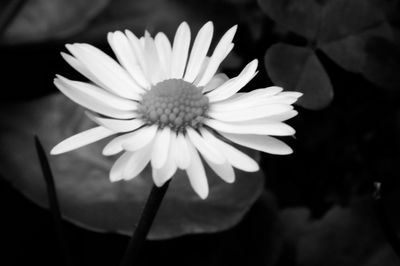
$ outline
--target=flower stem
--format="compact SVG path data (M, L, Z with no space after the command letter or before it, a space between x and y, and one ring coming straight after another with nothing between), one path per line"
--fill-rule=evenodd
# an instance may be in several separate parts
M137 265L141 258L140 256L143 244L150 229L166 192L168 188L170 180L160 187L153 185L152 189L146 203L141 215L140 219L134 232L131 238L122 260L119 266L128 266Z
M392 223L391 223L387 214L384 202L384 197L382 189L382 183L375 183L375 189L373 197L374 197L375 201L375 208L378 219L384 233L388 242L399 259L400 259L400 240L397 235L397 231L394 228Z
M54 180L48 160L40 141L38 137L34 136L35 144L41 167L44 177L46 185L48 197L49 204L53 218L55 231L58 239L63 263L57 264L60 265L71 266L72 264L70 257L70 254L66 240L62 224L62 219L56 190Z

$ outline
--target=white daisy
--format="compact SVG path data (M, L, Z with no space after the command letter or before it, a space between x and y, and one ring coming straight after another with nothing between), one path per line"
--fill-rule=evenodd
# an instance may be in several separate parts
M187 23L183 22L178 28L172 46L165 34L159 32L154 38L147 32L140 39L127 29L125 33L118 31L108 34L108 41L117 58L119 63L98 49L88 44L78 43L65 45L72 55L62 53L63 59L92 82L73 81L59 75L54 80L56 87L72 100L91 111L86 113L98 126L75 135L61 142L52 149L51 154L58 154L70 151L110 136L116 136L102 149L105 156L122 153L111 168L110 181L129 180L137 176L150 161L154 182L158 186L162 186L179 168L186 171L191 185L196 193L203 199L208 196L209 188L201 157L219 177L230 184L235 178L233 167L249 172L258 171L259 167L256 161L227 142L233 142L246 147L273 154L291 154L291 148L281 141L271 136L286 136L295 134L294 129L282 122L297 115L292 105L302 94L297 92L284 92L278 87L272 87L257 89L248 93L238 93L257 73L257 59L250 62L237 77L229 79L224 73L216 73L221 63L233 48L233 40L237 27L233 27L225 33L209 57L207 55L213 35L213 23L208 21L199 31L190 50L191 33Z

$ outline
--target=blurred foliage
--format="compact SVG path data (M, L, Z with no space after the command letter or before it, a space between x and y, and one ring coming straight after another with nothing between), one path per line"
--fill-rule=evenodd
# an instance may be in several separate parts
M282 36L282 41L274 45L266 52L265 59L266 69L274 83L284 87L289 90L296 90L304 92L304 96L300 99L299 104L309 109L320 109L327 106L333 98L333 89L329 76L320 61L315 51L321 51L337 64L349 71L362 74L365 78L385 88L395 88L400 86L397 71L400 65L399 51L389 19L385 13L387 6L378 1L368 0L328 0L324 1L310 0L291 0L285 1L259 0L259 4L265 13L277 23L277 29ZM291 43L284 43L290 33L302 38L304 46L300 47ZM390 53L391 63L381 67ZM382 47L388 48L382 52Z
M322 265L327 266L335 266L339 265L344 266L379 266L383 265L388 266L393 266L398 265L399 259L391 248L384 236L375 212L375 202L370 198L361 198L353 201L351 205L346 208L335 206L330 210L319 220L314 220L310 218L310 214L308 210L304 208L295 208L283 210L280 214L280 218L284 225L285 231L284 236L285 242L293 247L296 251L296 265L318 266Z

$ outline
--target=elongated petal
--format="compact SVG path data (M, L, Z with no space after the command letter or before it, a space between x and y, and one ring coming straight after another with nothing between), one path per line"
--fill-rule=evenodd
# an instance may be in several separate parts
M230 29L226 32L217 45L211 57L207 67L204 73L199 81L198 86L203 86L207 84L215 74L217 71L220 64L225 58L227 55L227 51L230 51L232 48L232 41L237 29L237 24Z
M84 107L88 109L106 116L115 118L126 119L135 117L135 114L132 110L136 109L136 103L134 102L128 103L123 99L109 93L93 85L87 83L69 80L60 76L54 80L55 86L65 95L73 101ZM132 108L131 110L127 110L128 108Z
M213 90L225 83L225 82L229 80L229 78L223 73L218 73L220 74L216 74L204 88L203 91L203 93L205 93Z
M201 154L206 158L212 162L216 164L222 164L226 161L223 155L216 149L194 130L191 128L187 128L187 134L194 145Z
M154 145L151 157L151 163L153 168L160 168L164 165L167 160L169 148L171 131L169 127L164 127L164 128L158 131L154 141Z
M191 159L191 164L187 167L186 171L189 179L189 181L194 191L203 199L207 198L209 193L209 188L207 179L204 167L202 162L198 153L189 140L187 142L187 146L188 146Z
M179 133L177 136L176 140L176 144L175 142L178 152L179 150L179 155L175 156L176 163L179 168L181 169L185 169L190 165L191 161L191 159L189 149L187 143L187 141L182 133Z
M201 69L202 64L206 56L211 43L212 38L213 34L213 22L207 22L199 31L194 42L190 55L185 75L184 80L191 83L195 80L199 73Z
M67 49L99 80L105 85L108 90L122 97L135 100L140 99L139 94L143 92L142 88L136 84L126 71L116 62L110 57L95 47L87 44L76 44L72 45L67 45Z
M135 34L128 30L125 30L125 33L128 38L130 44L134 52L136 58L144 74L148 72L148 68L146 64L144 49L140 41L136 36ZM144 38L143 41L144 43Z
M79 133L66 139L58 144L52 149L50 153L54 155L64 153L69 151L74 150L92 143L112 135L116 133L115 132L101 126L99 126Z
M188 56L188 52L190 44L190 29L187 23L183 21L178 28L175 36L172 51L170 71L170 78L174 78L181 79L183 76L187 61Z
M105 86L100 80L96 78L96 76L91 73L85 66L84 64L74 57L66 53L62 52L61 51L61 55L66 62L76 70L84 76L99 86L103 88L107 87Z
M270 104L272 105L258 106L242 109L238 109L230 111L226 111L214 110L212 104L207 114L208 116L218 120L227 121L233 121L231 122L250 120L261 118L278 114L293 110L292 106L284 104Z
M148 65L148 70L147 76L149 77L152 84L155 84L165 79L166 78L166 74L161 66L156 46L155 45L154 40L146 30L145 37L145 46L146 62L147 67Z
M148 127L143 127L131 133L125 134L117 137L110 141L104 148L102 153L107 156L116 154L120 152L124 149L130 151L137 151L145 146L153 140L157 131L157 126L153 125Z
M125 152L116 160L111 169L109 177L111 182L115 182L124 179L123 174L125 167L126 169L127 164L130 159L134 154L135 153L129 152Z
M147 145L141 149L133 153L133 156L130 157L123 172L123 178L126 180L130 180L134 178L140 174L149 162L151 157L152 147L153 149L153 144L152 142Z
M213 143L213 145L223 153L227 159L230 164L236 168L249 172L254 172L259 170L259 167L256 161L244 153L240 151L228 144L224 142L216 137L206 129L202 129L201 132L203 136L206 136L209 141Z
M170 43L168 39L164 33L158 33L155 37L155 45L158 53L161 66L166 74L170 72L170 68L172 52L172 48Z
M127 150L131 151L135 151L144 147L145 146L155 138L157 131L158 126L154 125L149 126L145 127L139 129L139 130L133 132L126 135L124 139L126 140L122 142L122 147Z
M134 51L126 35L119 31L108 34L108 41L110 45L118 59L118 60L124 67L135 81L142 87L146 88L150 86L150 84L145 75L142 69L139 64L139 60L137 59Z
M227 132L225 133L246 134L267 135L282 136L286 136L295 134L295 130L288 125L281 122L261 123L250 123L242 122L244 123L224 122L210 119L205 121L205 124L209 126L218 131Z
M288 145L281 141L273 137L263 135L263 136L260 135L240 134L220 133L225 137L230 140L240 145L257 150L272 154L280 155L284 155L291 154L293 151Z
M105 118L100 117L88 112L86 112L87 116L92 120L98 124L115 132L121 133L124 132L129 132L137 129L144 125L145 123L142 119L121 120Z
M153 179L155 184L160 187L173 176L177 169L177 165L175 161L175 157L176 155L180 156L180 153L179 155L177 154L175 142L176 142L176 134L171 132L171 136L169 148L167 160L163 166L159 169L155 168L152 168L152 173Z
M229 98L237 92L242 88L255 76L258 64L258 60L255 59L246 66L238 76L226 82L221 86L210 92L208 95L210 102L214 102L223 100Z
M229 183L233 183L235 180L235 175L234 170L231 164L227 161L226 161L222 164L216 164L211 161L210 161L205 158L205 160L212 170L222 179L226 182Z

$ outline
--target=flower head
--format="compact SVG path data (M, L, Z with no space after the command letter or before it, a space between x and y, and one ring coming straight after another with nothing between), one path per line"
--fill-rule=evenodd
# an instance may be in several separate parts
M230 79L223 73L217 73L219 66L235 45L232 42L237 26L233 27L226 32L218 43L211 55L207 56L213 33L213 25L210 21L200 29L189 52L191 34L188 24L184 22L178 28L172 45L163 33L158 33L154 38L147 32L139 39L130 31L108 33L108 41L120 64L98 49L90 45L78 43L66 46L72 55L61 53L65 60L74 68L90 80L90 82L73 81L59 75L54 80L55 85L69 98L89 110L87 114L98 126L73 136L63 141L52 149L51 154L58 154L70 151L110 136L116 136L102 149L105 156L122 153L111 168L110 175L111 181L128 180L137 176L150 161L155 185L162 186L179 169L185 170L193 188L202 199L208 196L208 182L200 155L215 173L225 181L231 183L235 178L233 167L250 172L260 170L257 162L227 142L231 142L260 151L275 154L288 154L293 152L285 143L271 136L285 136L294 134L295 130L283 122L297 114L292 105L302 94L297 92L284 92L278 87L272 87L257 89L248 93L237 93L256 75L258 61L254 60L245 67L238 76Z

